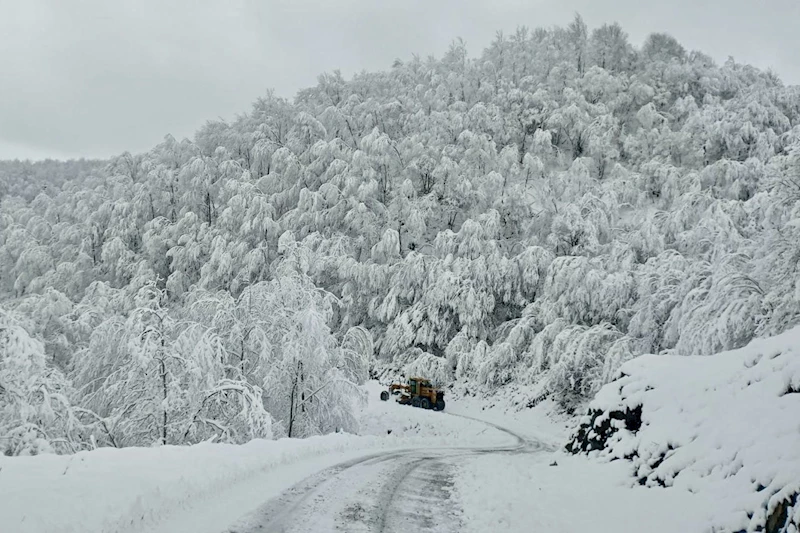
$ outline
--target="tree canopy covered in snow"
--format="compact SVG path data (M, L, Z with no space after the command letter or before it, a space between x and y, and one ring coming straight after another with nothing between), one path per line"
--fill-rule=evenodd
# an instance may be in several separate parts
M786 87L774 74L729 60L722 65L663 34L653 34L637 49L616 23L589 30L578 15L568 27L500 33L483 53L470 57L463 42L455 41L443 57L398 59L389 70L345 77L328 72L290 101L268 93L234 121L208 121L191 140L166 139L146 154L121 154L102 167L46 165L54 186L47 189L0 168L0 433L5 453L32 453L47 446L67 450L88 446L196 442L214 437L238 443L256 436L317 434L353 427L352 409L371 363L427 375L443 385L458 379L489 390L517 381L569 408L594 394L627 360L644 353L709 354L742 346L754 337L780 333L800 321L800 87Z

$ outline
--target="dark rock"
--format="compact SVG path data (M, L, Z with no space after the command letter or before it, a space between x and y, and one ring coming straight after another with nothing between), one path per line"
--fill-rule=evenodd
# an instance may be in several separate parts
M768 516L765 531L767 533L782 533L789 530L790 520L789 512L798 502L798 498L800 495L800 491L783 500L778 504ZM795 523L794 526L800 525Z
M641 427L642 406L640 405L632 409L626 408L625 412L617 410L609 412L609 416L598 424L597 419L606 412L598 409L590 410L590 421L581 425L566 447L567 451L574 454L581 453L586 453L604 448L608 440L618 429L611 424L615 420L624 421L626 430L636 433Z

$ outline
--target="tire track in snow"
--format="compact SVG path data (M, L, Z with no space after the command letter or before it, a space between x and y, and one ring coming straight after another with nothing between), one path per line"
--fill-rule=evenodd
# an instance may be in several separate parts
M514 444L495 447L445 447L376 453L322 470L288 489L225 532L228 533L288 533L292 531L390 533L396 531L430 531L449 533L460 531L460 512L454 508L450 498L454 463L461 458L490 453L532 453L549 448L541 442L527 439L507 429L492 423L462 415L449 415L470 419L503 432L514 438Z
M450 413L449 416L454 416L478 422L490 426L515 438L517 442L516 445L509 447L499 447L477 448L474 450L488 453L495 453L505 451L521 453L533 453L541 451L554 451L554 447L537 439L527 438L502 426L481 419L459 414Z
M453 509L451 500L452 476L452 466L446 462L449 457L422 459L411 466L402 478L398 479L390 494L381 507L378 532L383 533L417 531L456 532L461 529L459 513Z
M342 473L360 466L374 466L395 460L408 452L380 452L339 464L316 473L291 487L265 504L240 522L228 529L225 533L246 533L252 531L258 531L281 532L290 530L292 520L305 504L309 503L325 485L332 483Z
M387 519L389 508L395 499L402 484L408 476L424 462L430 460L429 458L422 458L411 463L404 468L401 475L393 479L394 484L389 486L379 506L379 515L377 532L383 533L386 531Z

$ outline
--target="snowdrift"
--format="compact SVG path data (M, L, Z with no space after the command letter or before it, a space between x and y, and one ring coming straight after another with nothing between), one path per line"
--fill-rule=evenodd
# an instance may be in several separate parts
M574 453L587 452L610 460L623 459L631 461L638 484L649 486L674 487L713 496L713 518L697 531L740 531L797 532L800 525L800 327L778 336L753 341L746 347L712 356L642 356L622 365L620 378L604 387L590 404L588 414L567 448Z

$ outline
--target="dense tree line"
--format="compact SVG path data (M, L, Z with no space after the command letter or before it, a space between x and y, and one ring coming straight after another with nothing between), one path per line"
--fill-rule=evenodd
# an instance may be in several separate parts
M268 93L234 121L208 121L192 141L167 138L148 153L115 157L101 172L86 172L33 197L24 183L11 183L0 204L0 291L6 295L0 320L0 430L9 454L50 446L65 451L87 446L198 442L214 435L237 443L256 436L314 434L353 427L352 404L372 358L392 369L425 373L445 384L459 379L489 390L511 383L527 384L533 396L549 395L571 409L609 380L621 363L641 353L706 354L740 346L755 336L776 334L800 321L800 88L784 86L776 75L730 61L720 66L703 53L687 51L670 35L653 34L637 49L616 23L590 30L578 16L567 28L520 30L509 36L501 34L475 59L458 40L441 59L412 57L382 72L358 74L348 81L338 72L326 74L291 102Z
M42 192L51 195L57 194L65 183L71 181L82 182L89 174L102 172L106 162L101 160L88 160L84 159L64 161L47 159L42 161L14 160L4 161L0 159L0 200L9 193L19 196L29 202Z

